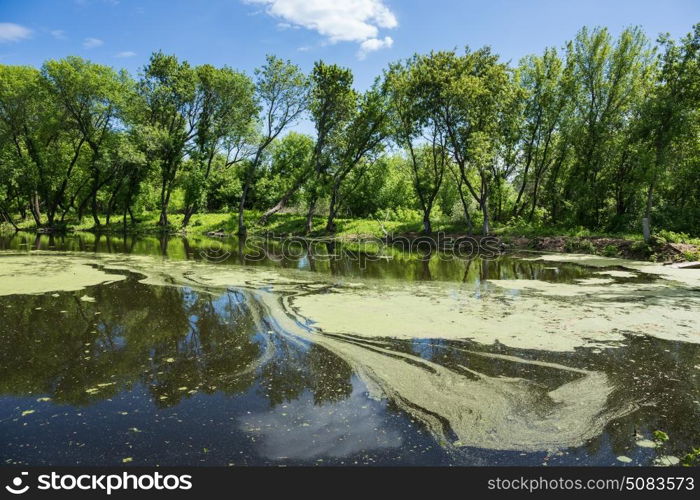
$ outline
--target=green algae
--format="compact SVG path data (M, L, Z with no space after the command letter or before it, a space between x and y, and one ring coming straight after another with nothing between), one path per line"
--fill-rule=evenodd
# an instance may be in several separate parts
M623 331L699 343L698 294L684 286L684 280L630 284L610 279L554 284L537 280L490 280L478 294L461 284L437 283L386 285L370 281L354 281L351 286L337 280L274 270L242 267L222 267L200 262L179 262L139 256L101 255L88 258L67 254L46 256L46 260L60 261L62 269L85 266L101 273L99 284L124 278L109 271L130 271L143 283L161 286L185 286L204 291L236 288L264 309L254 317L261 331L267 331L262 317L273 317L279 326L275 331L293 341L312 342L325 348L350 365L376 399L386 398L424 424L439 440L456 449L469 446L499 450L539 451L578 447L599 434L610 421L634 410L636 401L610 401L614 387L604 373L549 363L548 367L568 375L555 387L543 388L541 384L521 377L491 376L463 365L450 368L409 353L400 353L384 347L377 340L388 337L402 338L469 339L485 344L499 343L520 348L554 351L572 351L578 347L597 345L613 346L623 338ZM41 254L14 258L26 268L34 267L41 276ZM527 359L480 353L515 365L537 363Z
M44 256L31 254L32 255L1 255L0 260L0 296L16 294L39 294L58 291L78 291L90 286L118 281L124 279L124 276L108 273L95 267L86 259L72 259L48 258Z

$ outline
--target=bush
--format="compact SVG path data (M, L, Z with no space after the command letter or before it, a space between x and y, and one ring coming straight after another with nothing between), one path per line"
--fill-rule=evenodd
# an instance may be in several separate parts
M652 250L651 246L641 240L640 241L636 241L632 244L630 248L634 253L639 254L644 257L648 257L652 254Z
M672 231L664 230L660 230L655 236L662 238L667 242L674 243L682 243L689 238L687 234L683 233L676 233Z
M566 241L565 246L565 251L569 253L574 253L595 254L596 250L595 246L590 240L586 239L574 238Z
M684 251L682 254L685 260L690 261L688 262L700 261L700 251Z
M603 255L609 257L617 257L619 253L617 247L613 245L607 245L603 250Z

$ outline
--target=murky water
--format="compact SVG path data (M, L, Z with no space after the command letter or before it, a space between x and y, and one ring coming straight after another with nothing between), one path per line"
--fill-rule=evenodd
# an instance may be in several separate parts
M629 457L633 466L651 464L661 456L681 457L700 442L700 290L696 274L670 275L640 265L624 267L614 260L583 265L510 254L493 260L450 258L369 246L315 244L304 246L201 239L113 238L78 235L60 238L22 234L0 240L0 457L7 464L186 465L190 464L445 465L624 465L617 457ZM664 430L671 439L658 449L650 442L654 430Z

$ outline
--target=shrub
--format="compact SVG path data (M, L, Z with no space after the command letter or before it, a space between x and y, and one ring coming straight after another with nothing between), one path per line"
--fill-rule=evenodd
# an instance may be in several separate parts
M618 256L619 253L617 247L613 245L607 245L603 250L603 255L609 257L614 257Z
M644 257L649 257L652 253L652 249L645 241L639 240L641 241L636 241L632 244L630 248L634 253L639 254Z
M700 261L700 251L695 251L689 250L687 251L683 251L682 254L685 260L690 261L688 262Z
M595 254L596 249L594 245L590 240L586 239L575 238L573 239L568 239L565 243L565 251L569 253L576 253Z

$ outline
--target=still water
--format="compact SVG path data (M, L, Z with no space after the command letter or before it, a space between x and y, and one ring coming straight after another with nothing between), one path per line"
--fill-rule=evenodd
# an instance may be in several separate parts
M695 282L614 261L586 265L513 254L492 259L458 258L370 246L317 243L286 247L277 242L256 243L202 238L117 238L85 234L57 237L21 234L0 238L0 377L0 456L5 464L106 465L647 465L662 461L673 463L700 443L700 308L700 289ZM653 431L662 429L671 439L658 447L653 441Z

